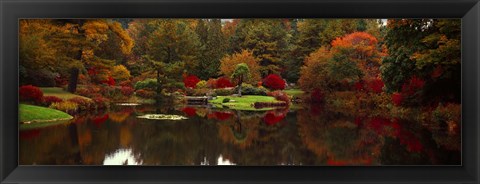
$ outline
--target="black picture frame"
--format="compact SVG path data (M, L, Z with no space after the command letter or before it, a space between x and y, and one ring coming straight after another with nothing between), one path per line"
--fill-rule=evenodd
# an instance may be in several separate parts
M480 126L478 126L479 107L480 35L480 0L323 0L256 0L160 0L156 1L146 0L141 1L127 0L81 0L0 0L1 24L0 40L1 46L0 54L1 58L0 67L0 175L1 183L215 183L387 183L479 183L480 172L479 145ZM267 166L214 166L210 167L190 166L25 166L18 166L18 101L18 18L136 18L161 18L166 17L187 18L235 18L262 17L277 18L284 17L317 18L462 18L462 166L397 166L363 167L344 166L340 167L310 166Z

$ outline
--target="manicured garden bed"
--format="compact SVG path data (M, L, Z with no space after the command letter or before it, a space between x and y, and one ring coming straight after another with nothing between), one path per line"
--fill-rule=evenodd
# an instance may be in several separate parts
M213 104L214 106L219 107L225 106L231 109L242 110L259 111L270 110L275 109L271 107L267 108L262 108L258 109L254 107L254 103L256 102L275 103L284 103L281 101L279 101L274 98L275 97L267 96L245 95L241 97L235 96L217 96L217 99L211 100L209 100L209 103ZM224 99L226 99L227 98L231 100L229 102L223 103Z

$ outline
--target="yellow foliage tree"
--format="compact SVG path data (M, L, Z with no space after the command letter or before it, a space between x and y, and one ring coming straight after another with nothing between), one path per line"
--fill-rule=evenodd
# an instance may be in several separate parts
M261 80L260 65L260 59L254 56L252 51L247 50L243 50L239 53L237 53L230 55L228 55L221 59L220 72L222 74L229 77L234 73L235 69L238 64L245 63L248 67L250 71L251 77L247 80L243 82L245 82L251 84L257 84L257 82Z
M123 80L127 80L131 77L130 72L124 65L117 65L112 68L112 74L111 72L112 77L116 80L123 81Z

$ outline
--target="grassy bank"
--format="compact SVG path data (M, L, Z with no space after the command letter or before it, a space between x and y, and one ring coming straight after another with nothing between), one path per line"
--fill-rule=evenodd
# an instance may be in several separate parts
M270 96L260 96L250 95L246 95L241 97L229 96L218 96L217 99L212 100L208 101L217 107L221 107L225 106L231 109L242 110L250 110L261 111L275 109L273 108L265 108L257 109L252 106L256 102L281 102ZM229 98L230 100L229 102L223 103L224 98Z
M32 123L57 121L66 120L72 119L73 117L66 113L53 109L37 106L32 105L20 104L19 107L19 121L24 123L28 122Z
M54 87L42 87L41 90L44 94L44 96L55 96L62 99L67 100L72 98L77 97L83 98L91 100L91 99L86 97L74 94L68 92L63 90L62 88Z

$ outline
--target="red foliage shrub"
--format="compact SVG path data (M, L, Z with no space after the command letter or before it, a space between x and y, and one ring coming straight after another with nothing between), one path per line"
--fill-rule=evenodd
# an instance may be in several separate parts
M186 107L181 110L188 116L195 116L196 114L196 109L191 107Z
M289 97L286 92L280 91L274 91L272 92L268 92L267 95L270 96L271 96L280 101L283 101L287 103L287 105L290 101Z
M41 102L43 97L43 93L38 87L30 85L20 86L19 93L20 101L26 101L37 102Z
M269 74L263 81L263 85L268 88L272 90L281 90L285 89L286 84L284 80L278 75L276 74Z
M264 82L261 81L257 82L257 87L261 87L263 83Z
M64 100L55 96L44 96L42 102L43 105L45 106L49 106L53 103L56 103L61 102Z
M217 80L212 78L210 78L207 82L207 87L210 88L217 88Z
M311 94L311 101L317 103L323 102L324 100L325 95L323 93L320 89L315 89Z
M121 89L121 93L125 96L131 96L133 94L134 90L132 87L128 86L122 86Z
M82 110L88 110L94 108L94 103L91 101L87 99L79 97L75 97L70 99L67 101L73 102L77 104L79 109Z
M68 82L66 78L62 77L59 75L54 78L55 82L55 85L58 86L62 86L67 85Z
M184 77L184 82L183 80L185 87L191 88L195 88L197 83L201 80L196 76L194 75L188 75L185 79Z
M268 112L267 112L263 119L264 119L264 122L268 125L272 125L276 124L285 118L285 114L282 114L277 116L274 111L270 111Z
M219 78L216 82L216 88L226 88L233 87L233 85L229 79L225 77L223 77Z
M132 82L129 80L124 80L126 81L121 81L119 84L119 86L131 87L132 86Z
M383 91L384 83L381 79L375 79L373 80L368 82L368 85L369 91L376 93L381 93Z
M412 95L418 91L422 89L425 84L425 81L422 79L416 76L413 76L408 82L402 85L402 93L408 95L408 96Z
M400 106L402 104L403 100L403 95L400 93L399 93L395 92L397 93L393 93L391 97L392 99L393 104L396 106Z
M108 107L109 103L109 99L105 98L101 96L95 96L97 97L93 97L92 99L95 103L97 109L104 109Z
M134 93L138 96L142 98L150 99L155 97L156 96L156 92L149 90L142 89L138 90Z
M359 81L354 84L354 86L355 90L359 91L363 91L364 89L365 82L362 80Z
M214 115L215 119L222 121L226 120L232 117L233 115L232 113L226 112L214 112Z
M114 81L113 77L109 76L107 80L103 81L102 83L106 84L110 86L114 86L115 84L115 79Z

